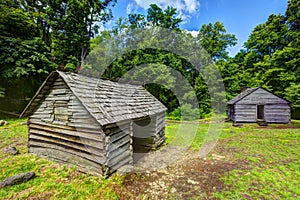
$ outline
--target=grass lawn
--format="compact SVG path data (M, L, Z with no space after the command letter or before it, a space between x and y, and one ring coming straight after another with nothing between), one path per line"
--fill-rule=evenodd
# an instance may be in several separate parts
M300 199L300 192L299 188L300 182L300 121L294 121L289 125L270 125L266 127L259 127L255 124L245 124L242 128L232 127L230 123L225 123L217 145L205 160L199 158L202 167L209 161L215 161L213 154L223 155L224 159L218 163L222 166L222 162L229 164L238 162L238 166L220 174L217 178L221 186L207 193L205 188L199 187L190 191L181 191L179 187L176 188L176 183L167 183L174 188L185 197L183 193L189 193L191 199L213 198L222 199ZM19 173L30 171L36 171L36 177L26 183L0 189L0 199L121 199L132 198L132 192L138 200L144 198L147 191L142 188L143 183L152 186L155 178L146 176L132 176L128 175L122 176L113 175L106 179L80 173L74 168L69 168L27 153L27 126L21 124L24 120L11 119L8 126L0 127L0 180ZM207 123L196 124L191 122L185 129L180 129L180 124L173 122L168 122L166 137L168 144L180 137L180 132L188 132L188 129L196 130L194 137L189 140L192 151L196 152L200 149L209 126ZM15 146L21 153L15 156L4 153L4 149L10 146ZM127 183L137 183L142 187L130 190ZM165 199L175 199L176 195L166 195ZM149 199L154 196L148 195Z

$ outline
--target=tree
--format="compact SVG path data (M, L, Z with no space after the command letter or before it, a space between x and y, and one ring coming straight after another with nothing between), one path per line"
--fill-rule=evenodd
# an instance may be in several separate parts
M2 52L0 56L0 78L13 78L38 74L47 74L48 71L55 69L55 65L51 61L51 55L46 44L39 36L39 27L34 20L42 15L33 11L26 11L22 8L20 3L16 1L7 1L5 2L1 2L0 7L1 10L0 15L0 51Z
M4 100L7 100L8 104L0 103L6 107L11 107L19 111L22 109L10 104L12 102L26 102L31 97L38 87L48 74L59 66L65 67L70 69L83 64L86 57L90 50L90 40L97 32L99 27L99 23L104 23L112 17L109 7L115 4L116 0L88 0L78 1L56 0L51 1L39 0L4 0L0 2L0 70L0 96L6 95ZM19 92L13 92L17 87Z
M224 80L227 80L231 76L238 80L233 84L238 83L252 87L257 86L262 86L272 91L276 94L292 100L293 109L298 108L299 102L296 100L297 96L291 91L293 90L298 91L298 85L300 78L300 71L299 67L300 63L300 53L299 46L300 30L299 32L300 22L299 18L300 16L300 3L296 0L292 0L288 2L288 6L285 15L278 14L278 15L271 14L265 23L259 25L254 28L244 45L245 49L235 56L236 57L232 60L238 68L242 69L242 76L240 77L237 69L232 71L237 71L236 75L233 73L228 73L226 69L223 67L225 77ZM234 91L229 89L230 93ZM246 80L244 81L237 81L239 80Z
M54 55L54 59L56 63L64 65L69 62L75 65L83 65L84 61L90 50L90 39L98 33L99 23L106 23L112 16L109 6L113 6L116 0L106 0L102 1L96 0L70 1L62 0L50 1L45 11L47 17L45 27L49 30L50 38L52 39L51 44L52 52Z
M148 23L150 23L154 26L159 26L163 28L177 30L179 30L179 26L182 21L182 19L180 18L176 18L176 8L175 8L168 6L164 11L159 7L155 4L151 4L149 10L148 8L147 19Z
M233 46L236 45L237 41L235 35L226 33L226 30L223 24L219 22L213 23L215 24L210 23L207 25L204 24L200 29L197 37L201 44L211 56L214 61L221 59L227 59L228 57L228 53L226 50L229 46Z

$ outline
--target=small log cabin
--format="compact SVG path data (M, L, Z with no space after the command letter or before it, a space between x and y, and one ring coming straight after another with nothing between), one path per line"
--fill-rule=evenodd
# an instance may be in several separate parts
M227 103L228 105L228 117L231 121L236 122L255 122L262 121L268 123L290 123L290 118L291 114L290 107L290 102L284 99L261 87L255 88L249 88L245 90L238 95Z
M133 163L133 152L142 149L155 149L163 143L165 139L165 115L166 107L142 87L133 85L119 83L83 76L78 74L56 71L51 73L31 100L21 115L21 117L29 117L28 122L29 136L28 141L29 153L34 153L41 157L45 157L67 165L76 166L78 170L88 173L105 176L113 172L124 165Z

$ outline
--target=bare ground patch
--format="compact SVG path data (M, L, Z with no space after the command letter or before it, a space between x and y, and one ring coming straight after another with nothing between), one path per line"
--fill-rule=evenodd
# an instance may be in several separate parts
M202 159L198 157L198 153L193 150L188 150L181 158L166 168L166 169L149 172L127 174L124 178L122 187L115 186L115 190L118 192L120 199L196 199L214 199L213 194L214 192L218 192L227 189L223 182L220 178L226 176L231 171L235 169L243 169L247 166L247 162L243 160L232 160L232 156L229 154L225 156L220 156L216 154L208 159ZM217 152L219 152L217 148Z

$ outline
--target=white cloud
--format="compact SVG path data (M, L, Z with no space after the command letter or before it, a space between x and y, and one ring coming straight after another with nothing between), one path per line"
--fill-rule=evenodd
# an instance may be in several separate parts
M185 30L193 36L193 37L197 37L199 32L200 31L192 30L191 31Z
M134 0L137 5L142 8L147 9L149 8L151 4L156 4L164 9L168 6L170 6L176 8L177 8L177 12L180 14L189 15L197 13L200 7L200 0Z

